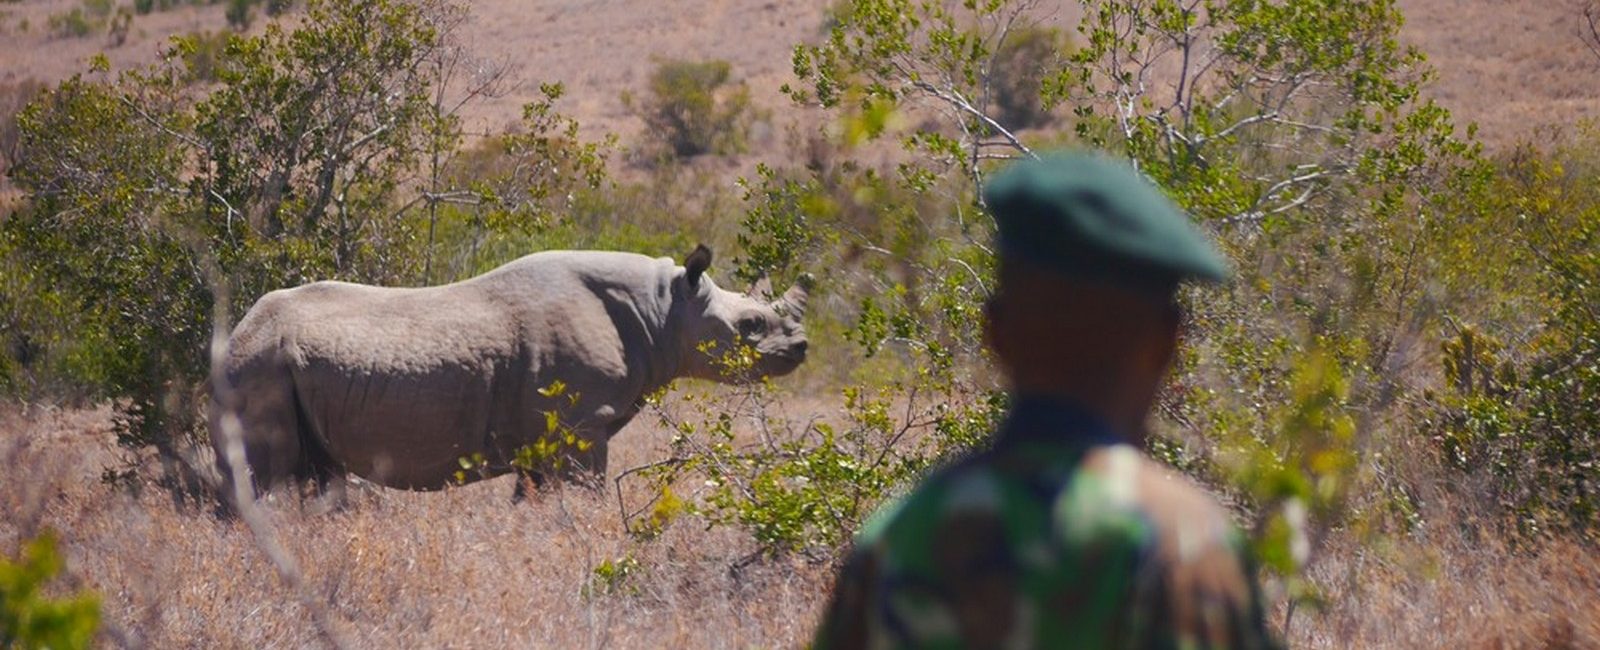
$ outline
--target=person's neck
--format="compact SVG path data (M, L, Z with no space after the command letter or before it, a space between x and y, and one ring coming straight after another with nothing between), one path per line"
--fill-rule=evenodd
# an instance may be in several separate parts
M1143 447L1146 433L1145 424L1151 404L1147 392L1130 389L1130 382L1098 373L1079 373L1070 378L1012 376L1012 389L1015 395L1066 401L1077 405L1089 413L1101 419L1119 435L1135 446Z

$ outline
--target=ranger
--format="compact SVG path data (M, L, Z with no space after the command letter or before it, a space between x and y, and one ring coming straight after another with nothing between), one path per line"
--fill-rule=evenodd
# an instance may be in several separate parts
M1141 454L1146 420L1178 346L1182 314L1173 296L1183 281L1221 282L1228 276L1227 264L1181 211L1129 166L1091 153L1060 153L1012 165L983 189L998 228L999 276L996 293L987 304L985 335L1010 384L1012 407L988 449L935 472L909 494L876 514L865 526L843 568L816 638L815 648L1265 648L1278 644L1267 630L1252 563L1227 513L1199 488Z

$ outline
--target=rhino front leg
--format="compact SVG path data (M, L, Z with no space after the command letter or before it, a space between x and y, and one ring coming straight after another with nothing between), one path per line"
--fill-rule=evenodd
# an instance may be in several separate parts
M597 442L590 442L588 448L582 451L572 449L562 456L560 467L553 471L563 480L589 486L596 489L603 487L606 474L606 444L604 440ZM520 503L533 493L544 490L549 482L549 469L520 469L516 470L517 480L512 499L512 503Z
M516 482L512 498L512 504L518 504L527 499L530 494L543 490L547 482L544 472L535 470L527 470L519 468L516 472Z
M586 472L597 485L602 486L607 477L609 440L628 424L637 413L637 409L631 409L598 427L600 435L586 439L589 448L580 452L575 450L574 457L576 461L573 473L579 475Z

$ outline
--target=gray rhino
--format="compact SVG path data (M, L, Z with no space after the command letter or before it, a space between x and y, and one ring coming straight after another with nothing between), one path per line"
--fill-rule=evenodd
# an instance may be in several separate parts
M558 444L567 432L582 442L561 448L567 471L605 472L608 441L639 412L644 398L680 376L731 382L790 373L804 361L808 342L800 321L808 298L803 281L772 302L719 288L706 273L712 252L701 245L678 267L672 260L622 252L553 251L531 254L475 278L434 288L387 288L328 281L268 293L256 302L231 333L223 369L227 398L242 424L245 458L257 493L295 479L342 482L347 473L389 487L427 490L513 472L517 452L537 443ZM718 361L722 353L742 344L756 350L754 365L738 369ZM225 477L230 477L222 434L213 417L213 442ZM520 469L541 480L543 470Z

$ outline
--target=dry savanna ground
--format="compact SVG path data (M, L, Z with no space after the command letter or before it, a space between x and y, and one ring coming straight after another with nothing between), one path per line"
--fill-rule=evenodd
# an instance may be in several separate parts
M265 504L275 535L305 572L304 590L291 590L242 522L181 502L156 485L133 491L101 482L102 470L119 462L108 409L4 404L0 417L0 554L13 555L21 540L48 528L59 536L70 574L60 589L90 587L103 598L108 644L156 648L314 647L321 644L310 606L331 619L336 635L356 647L791 647L804 641L824 600L831 567L799 557L747 561L754 545L739 533L679 519L656 540L638 541L625 532L616 491L566 487L512 506L510 478L437 493L359 490L345 510L308 513L298 500L281 496ZM1273 612L1295 646L1323 648L1600 648L1600 561L1593 549L1566 543L1512 547L1467 512L1424 512L1419 534L1371 544L1343 531L1326 540L1312 574L1326 602L1322 608ZM560 108L581 120L587 133L619 133L625 142L642 127L618 99L623 91L640 92L655 62L666 58L728 59L756 102L781 118L789 110L774 90L788 78L790 46L817 33L827 2L797 0L540 1L473 1L464 39L483 60L507 63L511 72L505 95L473 107L467 117L473 129L496 130L511 122L542 81L562 81L570 91ZM1428 52L1440 75L1430 92L1497 147L1535 136L1535 131L1600 115L1600 92L1590 54L1577 38L1577 10L1569 0L1399 0L1409 19L1402 38ZM119 70L152 61L168 35L223 28L222 6L185 7L136 18L126 43L114 48L103 33L69 39L48 34L48 18L79 5L78 0L0 1L0 84L65 79L102 51ZM614 472L664 457L668 432L641 417L612 446ZM748 156L720 161L738 175L774 149L758 147ZM798 397L809 409L826 412L839 406L827 395ZM623 498L634 504L645 497L638 486L624 486Z
M640 647L789 647L808 634L830 577L826 565L798 558L741 563L753 548L732 531L709 531L685 521L648 542L635 541L624 529L615 491L568 486L513 506L511 478L504 478L432 494L358 488L345 509L330 513L306 512L300 500L280 494L263 503L276 537L304 571L306 589L298 595L288 587L239 518L218 518L207 508L177 504L164 489L146 489L137 494L101 483L100 472L115 459L108 410L18 409L13 405L0 420L0 513L0 550L13 554L21 539L48 527L58 534L70 571L69 585L90 587L102 596L104 614L113 627L107 644L155 648L231 648L318 647L322 641L303 598L322 606L345 647ZM625 469L665 453L656 430L636 424L613 454L613 465ZM618 572L608 579L595 570L609 562ZM625 489L632 504L645 495Z

